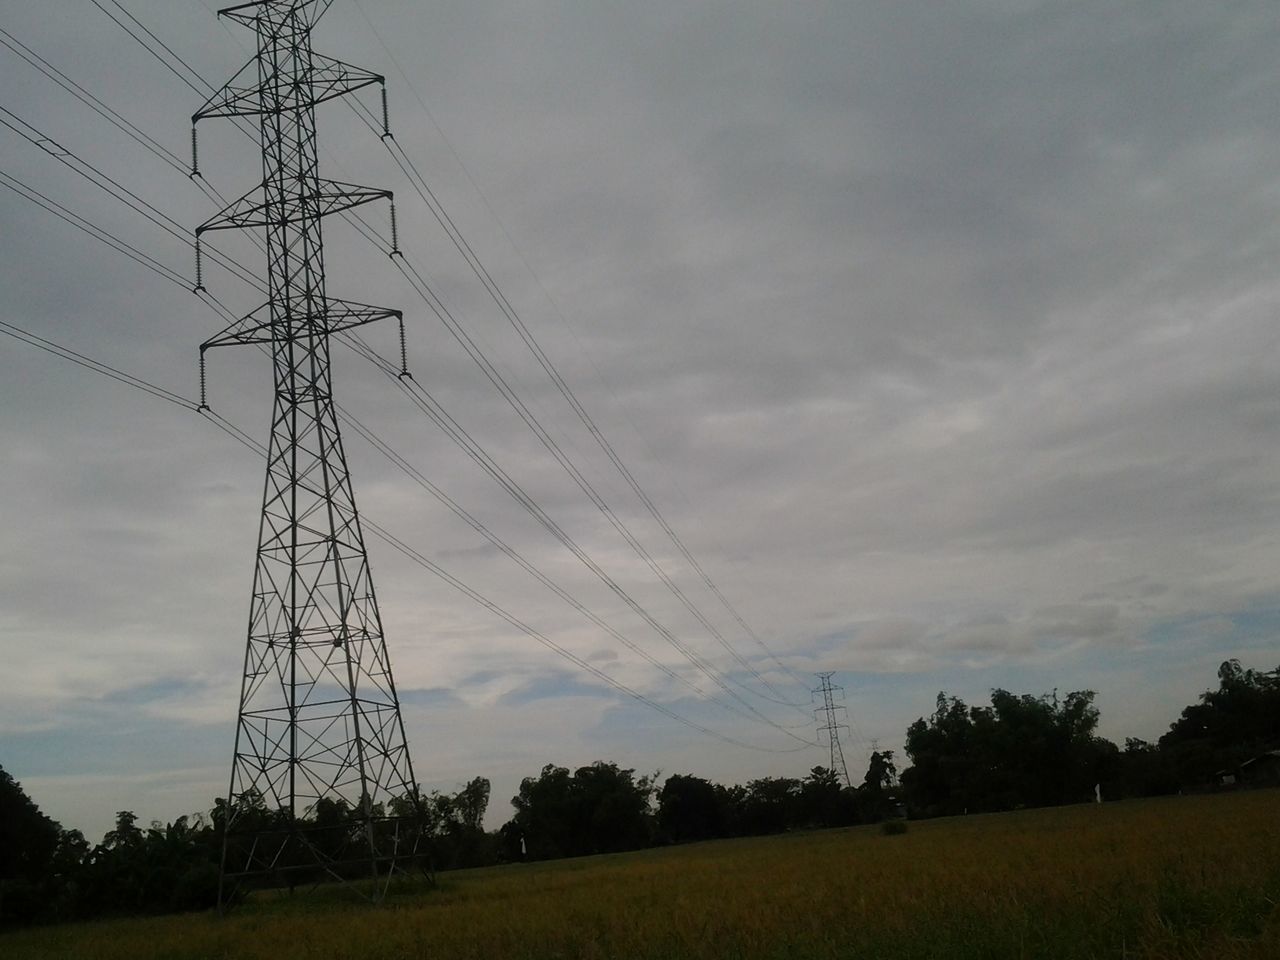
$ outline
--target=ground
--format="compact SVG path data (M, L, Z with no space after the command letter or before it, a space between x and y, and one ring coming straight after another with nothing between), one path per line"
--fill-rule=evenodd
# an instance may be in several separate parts
M11 960L42 958L181 960L313 958L317 960L405 960L409 958L511 960L760 960L848 958L965 960L969 958L1213 958L1217 960L1274 960L1280 952L1280 793L1268 790L912 822L904 835L867 827L708 843L629 854L441 874L437 890L402 888L383 907L358 906L331 889L307 897L258 899L222 919L204 914L91 923L19 932L0 937L0 954Z

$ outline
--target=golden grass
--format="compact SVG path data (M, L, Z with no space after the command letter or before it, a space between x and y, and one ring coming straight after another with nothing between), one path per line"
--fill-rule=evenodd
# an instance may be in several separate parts
M905 836L886 836L872 827L710 843L641 853L444 874L438 891L403 891L382 908L352 904L325 890L309 898L255 901L222 920L206 915L111 921L20 932L0 937L0 957L126 960L293 960L463 960L759 960L1065 958L1276 960L1280 957L1280 793L1265 791L913 822Z

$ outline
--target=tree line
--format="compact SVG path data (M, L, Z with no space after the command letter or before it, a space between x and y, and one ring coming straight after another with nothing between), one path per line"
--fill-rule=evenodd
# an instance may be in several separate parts
M1244 783L1275 785L1280 767L1280 671L1256 672L1231 659L1218 668L1218 686L1184 709L1156 744L1128 738L1123 749L1096 734L1099 717L1092 691L1034 696L993 689L989 706L972 706L940 692L932 713L911 723L905 735L906 766L899 776L893 751L873 751L861 781L846 786L834 771L818 766L802 778L764 777L729 787L692 774L644 774L603 760L574 770L551 764L521 782L510 820L493 832L483 829L490 796L490 781L478 776L455 793L434 792L392 801L390 815L412 815L433 868L445 869L616 852L652 846L895 820L1159 795ZM132 811L122 811L98 845L47 817L0 766L0 925L209 908L215 902L227 801L216 800L209 812L141 827ZM335 848L359 841L347 833L351 814L340 799L320 802L307 824ZM285 816L252 797L239 799L266 829Z

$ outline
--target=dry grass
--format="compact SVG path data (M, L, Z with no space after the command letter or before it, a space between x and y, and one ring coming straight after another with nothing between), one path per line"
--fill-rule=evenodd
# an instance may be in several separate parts
M1088 806L912 823L906 835L886 836L874 827L705 844L636 854L444 874L439 891L405 890L382 908L356 906L325 895L254 903L224 920L202 915L94 923L23 932L0 937L0 956L7 958L119 958L123 960L194 960L198 958L381 960L484 958L488 960L714 960L982 958L1213 958L1217 960L1280 959L1280 794L1268 792Z

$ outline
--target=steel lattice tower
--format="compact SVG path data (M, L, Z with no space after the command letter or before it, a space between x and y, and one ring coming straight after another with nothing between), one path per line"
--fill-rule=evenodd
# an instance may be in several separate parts
M218 14L257 32L257 55L193 116L193 175L197 175L194 122L211 117L257 117L262 153L263 182L198 228L195 235L222 229L260 229L265 236L269 297L267 303L201 346L201 353L214 346L257 343L270 351L274 372L274 404L236 736L224 832L220 903L241 878L267 876L293 884L322 878L370 879L373 899L380 898L387 877L414 857L420 805L332 394L330 335L376 320L402 316L396 311L327 297L321 224L324 217L375 200L392 198L389 192L325 180L318 175L315 106L385 79L312 51L311 31L332 0L261 0L224 9Z
M811 692L816 696L820 694L822 698L822 706L815 710L815 717L820 721L825 720L825 725L818 728L818 734L827 733L830 747L830 764L829 769L840 774L846 786L852 786L849 776L839 737L839 729L848 729L847 725L837 723L837 710L848 710L845 706L835 703L835 693L839 692L843 697L843 688L830 682L834 672L824 672L816 675L820 680L820 687Z

